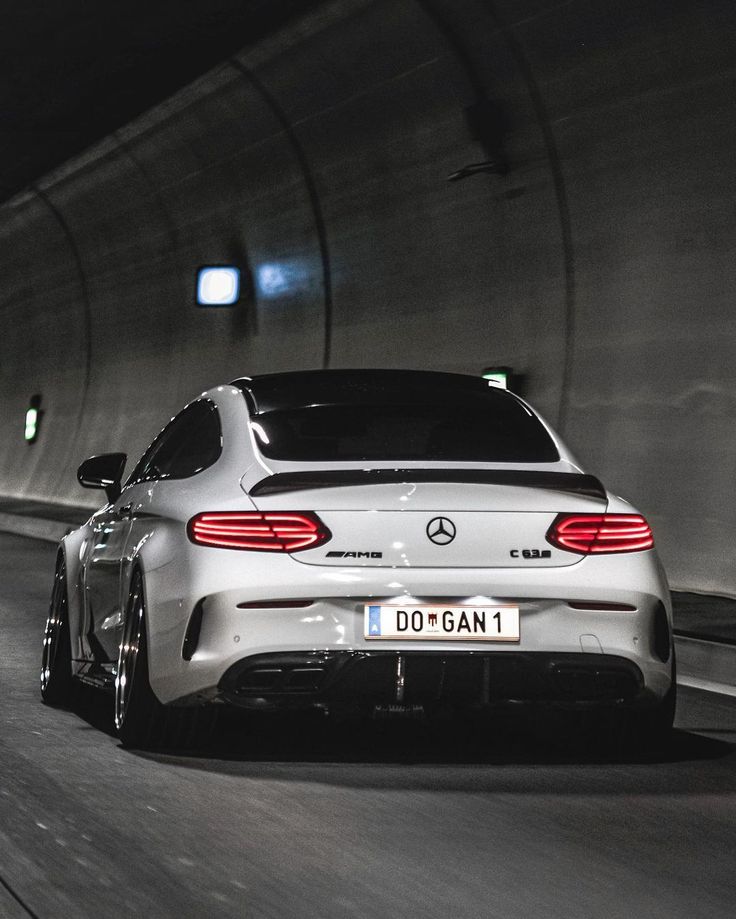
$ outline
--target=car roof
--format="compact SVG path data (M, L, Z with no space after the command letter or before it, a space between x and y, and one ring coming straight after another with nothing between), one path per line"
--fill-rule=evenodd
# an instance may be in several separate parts
M470 375L432 371L369 369L337 369L284 372L236 379L231 383L244 392L252 414L260 414L271 411L294 409L310 405L390 403L460 405L467 398L485 396L491 406L506 407L521 403L512 393L491 385L483 378Z

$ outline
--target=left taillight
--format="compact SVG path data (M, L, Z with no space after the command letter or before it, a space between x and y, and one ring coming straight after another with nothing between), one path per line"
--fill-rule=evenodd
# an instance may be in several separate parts
M202 512L190 519L187 526L188 537L195 544L207 546L242 550L291 553L314 548L328 541L332 534L315 513L309 512Z
M645 518L640 515L612 514L559 514L547 533L546 539L554 546L567 551L583 554L596 554L644 551L652 548L654 544L653 534Z

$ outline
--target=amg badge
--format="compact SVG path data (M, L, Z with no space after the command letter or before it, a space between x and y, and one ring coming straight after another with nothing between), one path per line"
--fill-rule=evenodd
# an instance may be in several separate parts
M326 558L366 558L377 559L382 558L382 552L370 551L330 551L326 553Z

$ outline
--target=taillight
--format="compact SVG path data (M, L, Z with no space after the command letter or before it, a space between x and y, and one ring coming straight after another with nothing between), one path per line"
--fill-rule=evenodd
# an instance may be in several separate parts
M267 552L295 552L316 547L328 541L332 535L316 514L309 512L205 512L196 515L188 522L187 531L189 539L196 544L214 547Z
M547 541L558 548L568 551L584 554L596 554L641 551L652 548L654 544L652 531L645 519L639 515L611 514L559 514L546 534Z

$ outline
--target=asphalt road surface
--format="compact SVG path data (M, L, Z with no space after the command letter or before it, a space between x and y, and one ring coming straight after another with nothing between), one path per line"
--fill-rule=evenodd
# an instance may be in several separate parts
M51 545L0 533L0 917L95 917L301 919L470 917L596 919L734 917L736 909L736 699L681 689L676 731L669 746L650 758L615 755L556 735L546 718L519 726L507 717L479 733L477 726L450 723L440 729L413 722L324 724L308 719L224 720L218 733L198 753L146 754L122 750L109 728L110 705L85 692L72 712L42 706L38 688L39 652L56 550Z

